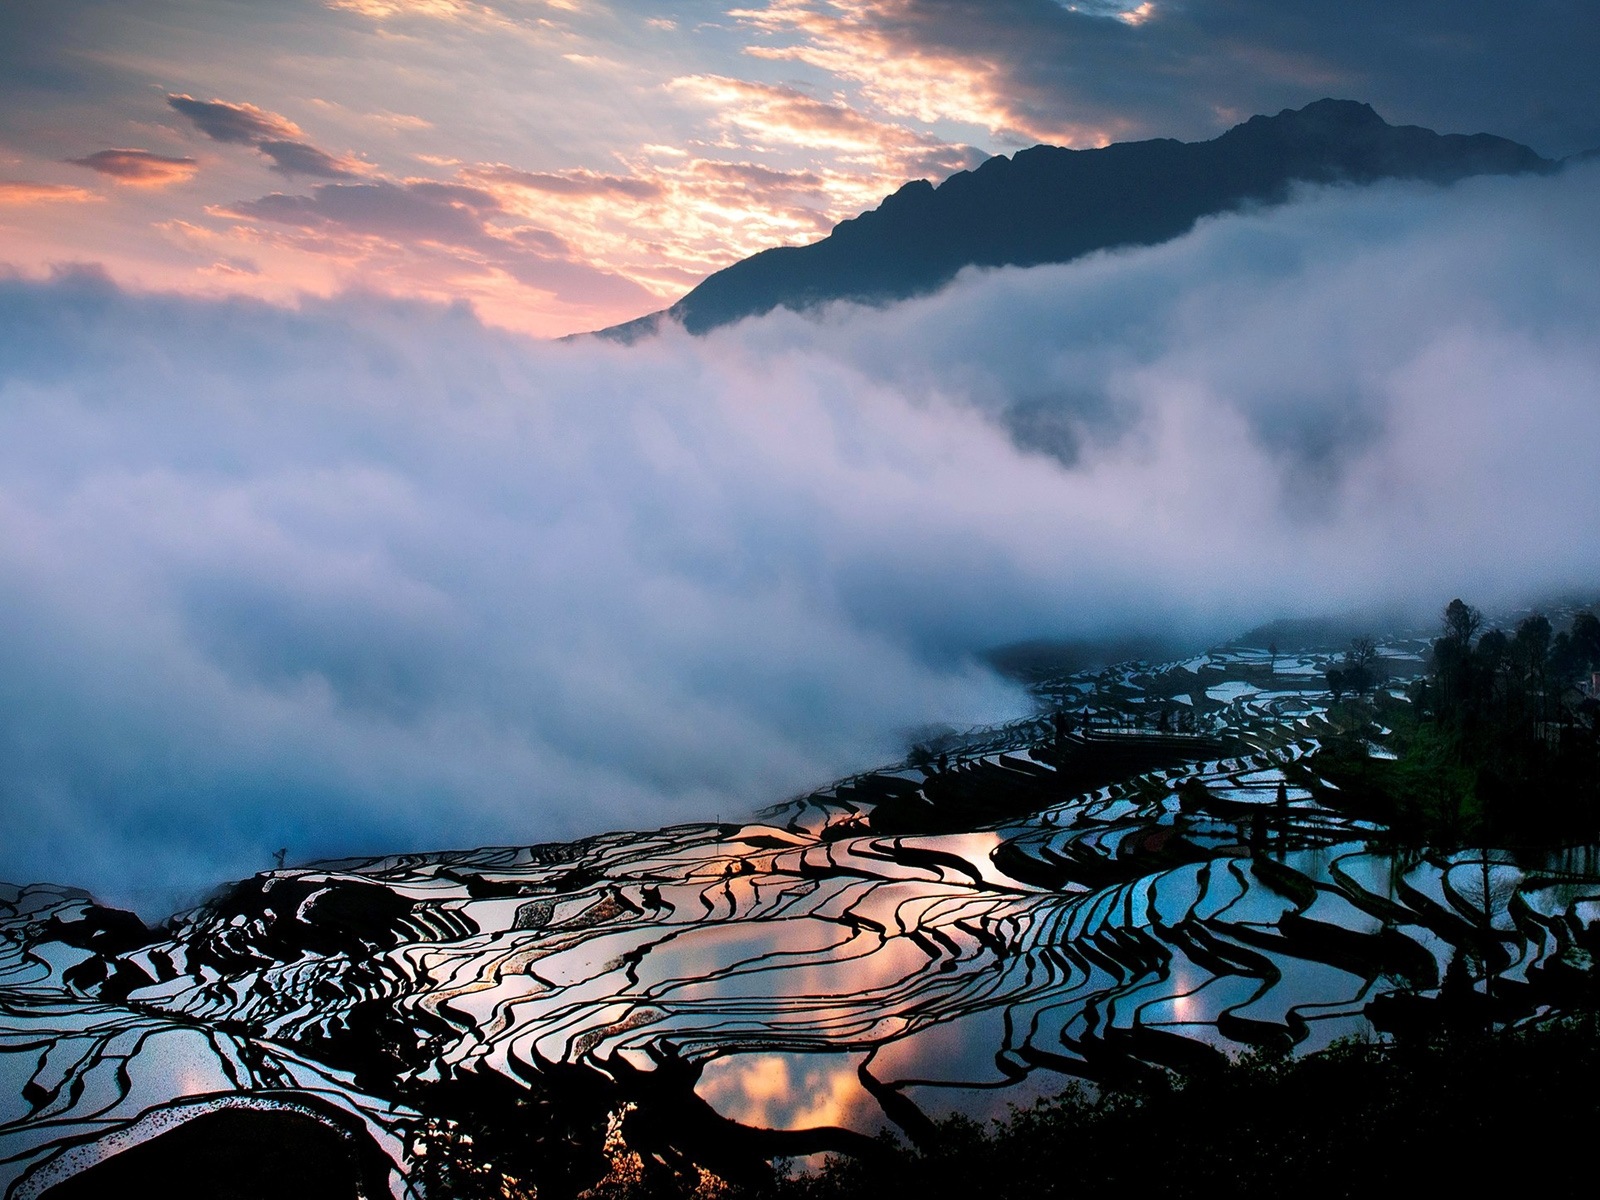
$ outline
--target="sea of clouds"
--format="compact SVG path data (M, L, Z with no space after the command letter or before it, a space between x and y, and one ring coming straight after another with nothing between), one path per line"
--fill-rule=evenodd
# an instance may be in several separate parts
M736 816L901 752L910 728L1003 719L1029 710L1026 697L982 666L984 651L1016 639L1152 633L1223 636L1275 616L1384 605L1432 611L1457 594L1484 605L1600 584L1600 165L1543 177L1306 193L1290 206L1214 220L1170 244L1056 267L968 273L939 295L877 311L841 305L809 319L781 312L695 339L676 331L626 347L594 339L542 344L483 327L471 314L353 295L285 310L245 302L128 294L88 270L0 282L0 879L70 882L152 915L272 861L330 856L562 839L599 830Z

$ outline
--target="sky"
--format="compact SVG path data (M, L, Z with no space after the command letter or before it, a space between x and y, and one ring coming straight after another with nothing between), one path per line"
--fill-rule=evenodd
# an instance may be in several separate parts
M666 307L712 271L771 245L808 243L912 178L935 179L1037 141L1082 148L1142 137L1208 138L1241 120L1331 95L1370 102L1390 121L1512 137L1553 158L1600 146L1600 95L1593 86L1600 20L1589 0L1490 3L1486 0L1145 0L746 0L742 3L552 0L10 0L0 6L0 265L34 279L63 264L95 264L128 289L292 302L351 291L470 305L489 324L546 337L601 327Z

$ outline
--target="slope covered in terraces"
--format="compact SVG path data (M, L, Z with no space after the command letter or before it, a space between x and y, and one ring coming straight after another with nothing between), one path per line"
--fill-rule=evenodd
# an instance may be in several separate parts
M1337 647L1279 656L1236 646L1160 667L1142 663L1037 682L1048 716L944 737L898 764L787 802L740 823L698 824L549 844L320 864L259 874L155 930L66 889L37 886L0 892L0 1055L9 1089L0 1097L0 1195L56 1196L94 1162L139 1146L158 1164L162 1139L202 1115L226 1111L315 1122L348 1151L352 1189L472 1195L465 1174L571 1195L604 1176L623 1146L662 1173L703 1167L730 1181L760 1182L772 1157L835 1150L873 1157L880 1128L934 1146L950 1113L987 1117L1082 1080L1113 1087L1214 1070L1244 1052L1314 1051L1338 1040L1429 1028L1452 978L1477 994L1488 1021L1511 1026L1560 1013L1587 997L1600 919L1600 874L1593 850L1410 847L1339 804L1338 789L1318 773L1318 749L1353 730L1326 690ZM1382 694L1395 704L1423 665L1427 639L1397 636L1381 644ZM1387 755L1382 719L1356 728L1374 756Z

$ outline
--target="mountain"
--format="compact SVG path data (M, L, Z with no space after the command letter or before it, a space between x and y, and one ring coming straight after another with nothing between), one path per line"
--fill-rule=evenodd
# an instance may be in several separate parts
M827 237L809 246L771 248L713 274L669 309L601 332L624 341L653 331L665 316L696 334L779 307L799 310L835 300L886 302L935 291L965 266L1024 266L1063 262L1106 248L1155 244L1179 236L1203 217L1252 204L1283 202L1295 183L1368 183L1391 178L1446 183L1473 175L1552 170L1558 165L1523 145L1493 135L1442 135L1422 127L1389 125L1367 104L1326 98L1300 109L1254 117L1210 141L1191 143L1162 138L1079 151L1043 145L986 161L935 186L924 179L905 184L874 210L837 225Z

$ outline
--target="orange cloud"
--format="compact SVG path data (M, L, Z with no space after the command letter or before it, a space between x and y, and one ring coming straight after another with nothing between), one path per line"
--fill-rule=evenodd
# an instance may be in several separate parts
M233 222L232 239L265 249L278 261L285 253L306 262L320 260L360 274L370 285L405 294L452 300L471 297L489 319L542 332L571 332L594 321L609 322L646 310L657 298L633 279L573 249L561 235L525 220L503 206L494 191L466 182L381 179L369 182L320 184L301 195L281 192L210 209L210 214ZM564 307L570 324L551 330L552 316ZM232 275L239 263L223 260L223 269L208 268L210 274ZM192 230L175 231L193 241Z
M230 223L233 241L270 249L273 273L283 270L281 255L308 256L409 294L472 296L488 317L519 325L530 303L544 325L550 297L569 306L571 324L558 332L616 322L671 302L712 271L772 245L816 240L842 218L872 204L901 182L900 171L869 154L859 169L804 166L785 169L743 159L733 161L677 153L640 156L618 170L525 171L499 162L458 169L453 180L380 178L317 185L303 192L277 192L207 210ZM907 153L936 155L950 148L924 145L912 134ZM836 113L821 113L818 119L849 127Z
M867 97L887 111L927 121L950 119L985 127L996 133L1013 131L1018 122L996 84L994 65L905 43L882 27L892 18L903 16L907 0L837 0L819 5L806 0L772 0L764 9L736 9L730 15L764 33L800 35L799 43L778 46L759 44L745 48L754 57L802 62L858 83Z
M379 24L412 20L433 21L450 24L464 30L489 32L494 34L521 33L528 27L547 27L553 23L548 17L512 10L509 14L489 3L478 3L473 0L323 0L327 8L357 15ZM544 9L573 13L581 12L577 0L543 0Z
M456 20L482 7L457 0L327 0L327 8L352 12L376 21L405 17L425 17L444 20Z
M56 202L82 202L101 199L96 193L77 186L21 181L0 181L0 205L21 205Z
M492 192L506 211L554 232L592 263L635 281L662 302L676 298L710 272L772 245L801 243L821 237L836 221L877 200L900 181L890 182L877 172L804 167L783 170L758 163L673 154L642 157L630 163L628 174L606 175L591 172L527 173L500 166L469 168L460 177Z
M236 258L234 259L220 260L201 269L202 273L230 277L246 276L251 277L260 276L260 267L245 259Z
M429 144L429 155L409 155L426 178L393 176L355 155L329 152L289 116L245 101L170 92L164 102L200 138L259 154L275 173L303 184L207 198L204 237L175 209L154 225L185 255L186 269L218 286L229 280L256 294L293 283L320 292L336 277L398 294L472 299L490 320L559 333L611 324L668 305L709 274L761 249L817 241L839 221L875 205L909 178L939 177L979 163L985 155L876 110L791 86L700 72L656 83L658 105L688 130L670 146L645 143L613 151L612 162L527 170L514 163L475 161L464 146ZM189 178L199 170L195 161L120 148L73 161L121 183L156 186ZM440 4L354 0L335 5L375 20L445 19L480 24L493 10L471 0ZM336 100L310 100L310 114L329 109L347 126L353 112ZM570 324L550 330L551 314L564 305ZM587 52L587 43L569 38L559 49Z
M982 161L982 153L787 87L705 75L683 77L667 85L674 93L712 108L711 122L725 135L715 144L689 142L686 147L647 146L621 159L623 171L526 172L500 163L462 168L457 178L493 193L505 211L555 233L594 265L634 281L662 301L674 300L712 271L772 246L800 244L821 238L836 222L873 206L908 179L944 176ZM781 166L767 161L781 153L786 160Z
M84 167L108 176L121 184L145 187L161 187L189 180L198 170L198 162L193 158L162 155L140 149L120 148L99 151L81 158L64 160L71 164Z
M1026 141L1055 141L1070 145L1105 145L1119 130L1040 120L1015 103L1012 83L1000 65L978 54L949 51L922 44L906 33L918 21L912 0L770 0L764 8L734 9L729 14L762 36L799 38L788 44L759 43L745 47L746 54L763 59L802 62L858 84L863 95L885 111L927 122L951 120L986 128L993 134Z
M758 142L881 156L901 154L910 146L924 148L941 143L898 124L881 122L843 104L822 101L791 87L742 80L716 75L695 75L672 80L671 88L723 109L719 120L754 137Z

